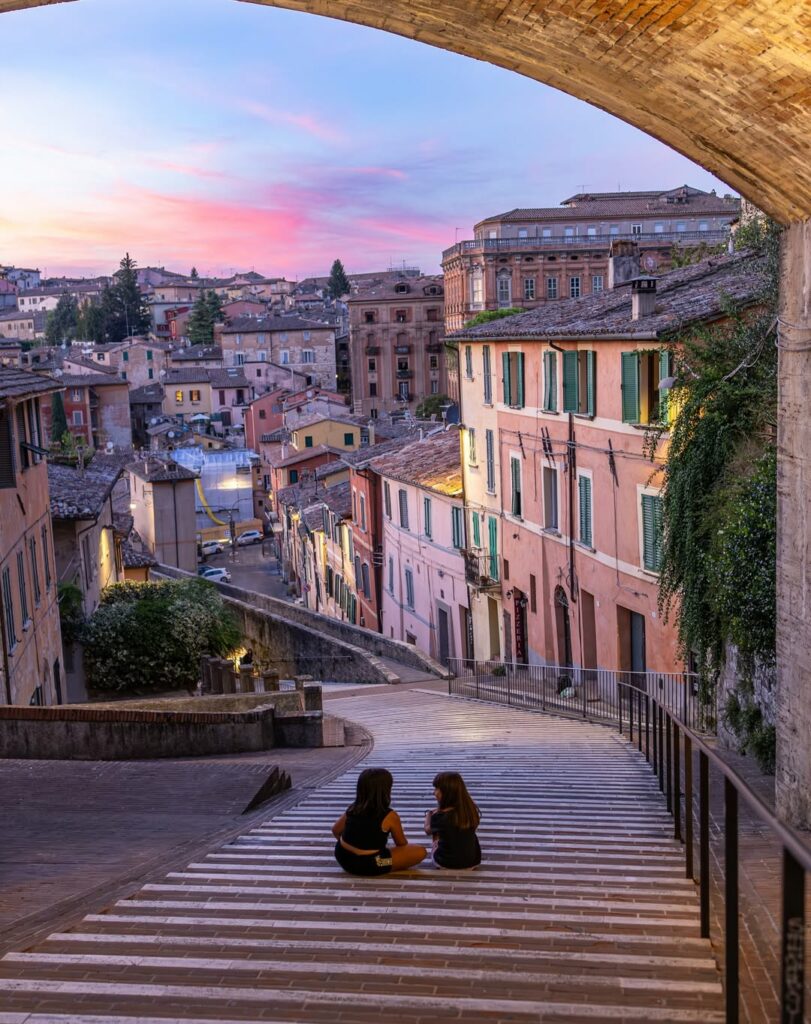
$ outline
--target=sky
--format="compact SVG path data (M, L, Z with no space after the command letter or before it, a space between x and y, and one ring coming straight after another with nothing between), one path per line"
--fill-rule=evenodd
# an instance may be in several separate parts
M3 155L0 161L0 264L38 267L50 275L111 273L126 250L141 264L221 276L250 269L290 279L326 274L337 257L352 274L406 264L437 274L443 248L471 235L475 221L518 206L553 206L575 191L668 188L686 183L707 189L730 190L703 169L632 127L584 103L508 71L381 32L315 16L229 0L79 0L0 16L0 94L3 98Z

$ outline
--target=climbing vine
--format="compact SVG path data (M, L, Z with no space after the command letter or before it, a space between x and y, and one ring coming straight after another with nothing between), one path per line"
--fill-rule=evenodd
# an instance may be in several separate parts
M725 719L744 743L753 729L754 709L750 687L753 664L773 663L775 642L775 593L777 366L776 327L779 229L768 221L754 221L739 230L735 245L759 252L757 301L743 309L729 302L724 323L672 337L676 382L669 394L674 416L670 431L662 496L664 530L660 582L660 610L676 617L682 654L698 662L708 703L712 701L712 686L731 643L738 648L744 683L737 696L738 708L725 709ZM652 453L665 428L660 428L649 436ZM760 760L769 762L768 752Z

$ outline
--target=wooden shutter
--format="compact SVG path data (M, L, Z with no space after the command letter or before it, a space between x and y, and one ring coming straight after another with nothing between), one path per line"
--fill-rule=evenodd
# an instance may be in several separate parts
M498 580L498 558L497 535L497 520L493 517L488 518L489 562L488 575L493 580Z
M592 351L585 352L586 362L586 413L591 416L596 415L596 352Z
M664 349L659 352L659 381L663 380L671 375L671 354L668 349ZM659 386L659 420L664 423L669 423L669 415L668 388L663 388Z
M432 535L431 501L429 497L424 497L424 532L426 537L430 538Z
M409 528L407 495L406 491L401 489L398 496L399 506L400 526L405 529Z
M390 519L392 518L391 489L388 482L384 482L384 504L386 517Z
M578 353L574 351L566 351L563 355L563 412L579 412L578 389Z
M515 458L511 458L511 493L512 497L511 504L511 510L513 515L519 516L522 514L521 505L521 478L520 461Z
M524 408L524 353L515 353L514 356L516 363L516 378L517 386L516 405L521 408Z
M12 421L8 408L0 410L0 488L14 488L16 483L15 470L15 455L14 450Z
M544 407L546 411L556 412L557 404L557 354L553 351L545 353L545 396Z
M643 546L643 567L650 571L659 572L661 565L662 541L662 527L661 500L658 496L648 495L642 495Z
M639 407L639 352L623 352L621 356L622 418L623 422L638 423L640 418Z
M493 431L488 429L486 432L486 460L487 478L486 485L489 492L494 491L495 487L494 439Z
M512 393L510 377L510 353L502 353L502 360L503 384L503 403L509 406L512 405Z
M471 518L472 526L473 543L474 547L478 548L481 546L480 525L480 518L478 512L474 511Z
M592 512L591 481L590 477L580 476L578 481L579 491L579 533L581 543L592 547Z

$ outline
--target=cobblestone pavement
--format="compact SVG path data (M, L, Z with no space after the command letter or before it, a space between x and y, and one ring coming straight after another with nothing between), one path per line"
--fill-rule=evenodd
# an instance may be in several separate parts
M683 860L651 774L638 755L604 727L455 700L439 694L397 687L385 692L335 696L336 710L373 732L377 746L364 764L386 764L395 775L394 801L412 841L419 838L422 815L431 802L434 771L461 769L482 809L483 866L472 874L424 868L382 879L356 879L342 873L334 862L329 826L352 798L358 766L182 866L159 872L108 907L0 960L0 1024L154 1024L159 1021L245 1021L421 1024L430 1022L665 1021L719 1022L723 1019L718 971L709 944L699 938L696 888L683 877Z

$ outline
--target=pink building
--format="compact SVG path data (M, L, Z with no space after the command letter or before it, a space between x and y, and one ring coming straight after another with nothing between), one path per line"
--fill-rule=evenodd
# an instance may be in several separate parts
M373 460L369 465L381 477L383 502L383 587L382 620L384 634L413 644L440 661L465 656L468 627L468 603L463 552L465 540L459 431L454 428L433 433L392 453Z

